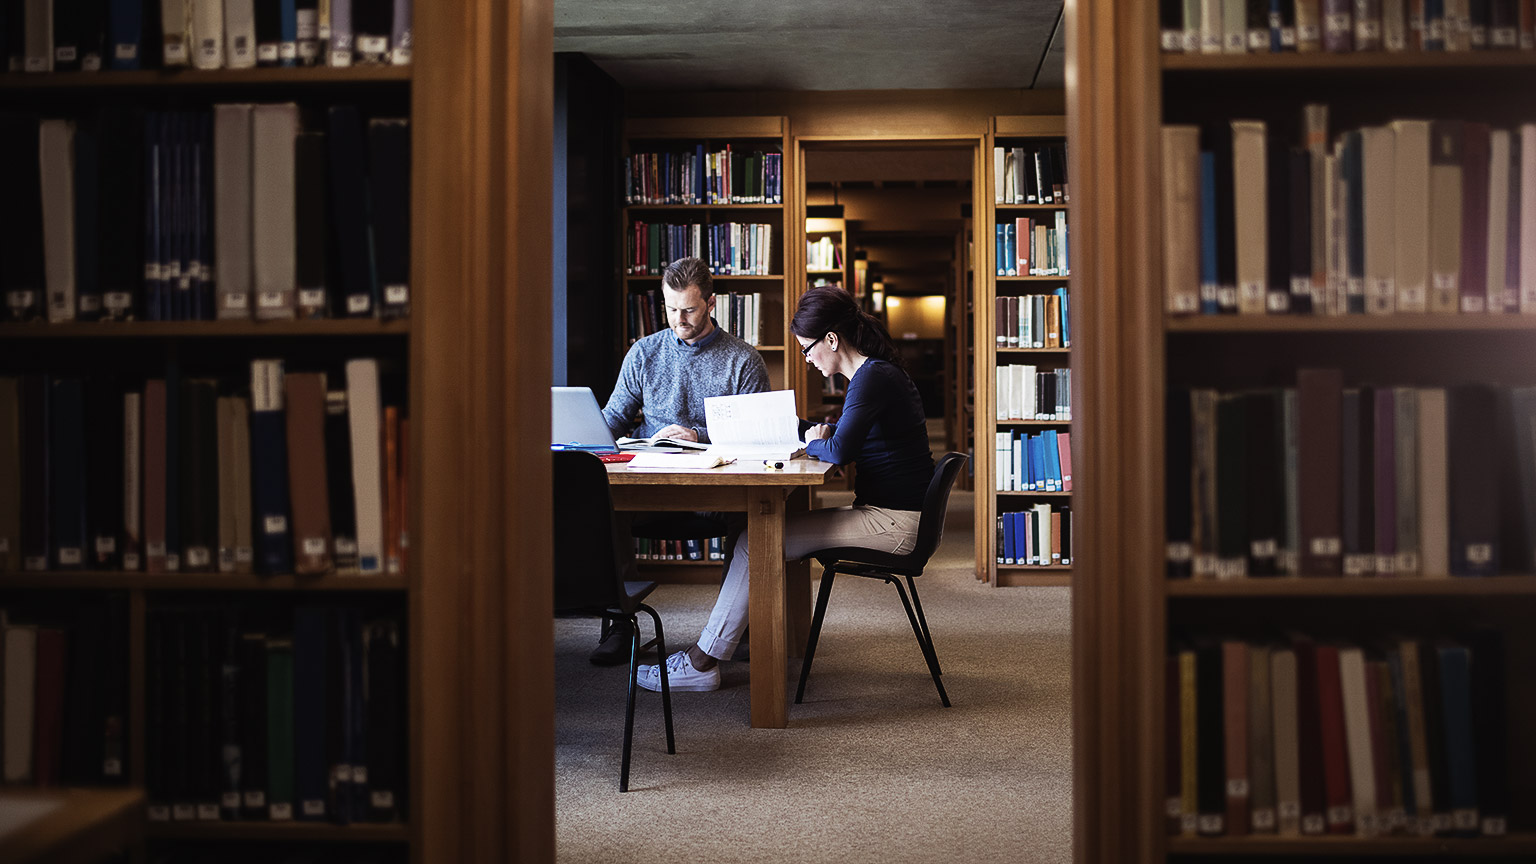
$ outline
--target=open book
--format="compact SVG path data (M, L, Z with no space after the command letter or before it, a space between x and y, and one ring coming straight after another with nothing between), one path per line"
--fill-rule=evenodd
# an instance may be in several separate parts
M708 450L709 444L679 439L657 437L653 436L648 438L640 438L622 437L617 439L616 444L623 451L637 451L658 450L662 452L667 452L679 450L696 451Z
M804 445L799 436L799 418L796 412L795 393L791 389L759 393L705 398L706 424L711 441L708 452L731 458L773 460L789 460L804 453Z

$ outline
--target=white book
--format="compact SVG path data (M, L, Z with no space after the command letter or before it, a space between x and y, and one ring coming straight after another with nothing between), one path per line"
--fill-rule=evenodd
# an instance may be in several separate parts
M233 69L254 68L257 62L254 15L254 0L223 0L223 21L228 67Z
M349 405L348 417L352 450L354 494L356 514L359 569L363 574L378 574L384 572L384 533L381 428L382 415L377 361L372 359L348 360L345 370Z
M75 126L73 121L58 119L43 119L39 127L39 151L43 225L47 316L50 322L73 321L76 316L76 258L74 170L74 146Z
M1009 180L1011 173L1012 154L1002 147L994 147L993 160L994 199L996 204L1003 204L1012 203L1008 200L1010 191Z
M218 320L252 318L253 296L252 241L252 106L247 104L216 104L213 117L215 230L216 304Z
M1036 522L1036 553L1035 560L1038 565L1045 566L1052 563L1053 553L1051 538L1051 509L1048 503L1040 503L1033 506L1037 517Z
M1526 314L1536 313L1536 124L1523 124L1520 128L1519 140L1521 167L1520 212L1520 271L1519 275L1520 293L1520 312Z
M53 0L25 0L23 11L23 62L22 71L29 73L41 73L53 71ZM11 22L12 27L18 22Z
M1009 470L1011 466L1012 436L1011 432L996 432L994 447L995 469L995 491L1007 491Z
M1449 543L1447 421L1446 391L1438 388L1420 389L1418 396L1418 506L1420 570L1425 577L1447 577L1449 573Z
M1222 52L1230 54L1242 54L1248 52L1246 19L1247 13L1247 0L1221 0L1222 31L1223 35Z
M193 67L200 69L219 69L225 65L225 33L223 0L191 0L191 14L190 37L193 48Z
M191 19L190 0L160 0L163 55L163 65L167 67L188 66L191 61L190 38L190 27Z
M1376 779L1374 767L1373 739L1369 716L1369 699L1366 680L1366 669L1362 650L1357 647L1340 647L1339 652L1339 671L1343 697L1349 774L1356 833L1361 836L1374 836L1379 833L1376 796Z
M1422 120L1401 120L1393 122L1395 179L1394 216L1396 311L1406 313L1422 313L1427 311L1430 237L1430 123Z
M330 34L326 60L327 65L334 67L348 67L352 65L354 52L354 33L352 23L352 0L330 0Z
M1390 314L1395 311L1397 293L1395 284L1396 230L1395 200L1396 172L1393 128L1386 126L1375 126L1361 129L1364 230L1364 263L1366 312L1373 314Z
M12 625L4 628L3 778L6 784L25 784L31 781L35 726L34 728L37 630L33 627Z
M1502 313L1508 308L1506 301L1506 259L1508 238L1511 144L1510 132L1494 128L1490 133L1487 230L1486 308L1489 313Z
M1240 314L1266 314L1268 268L1267 259L1266 153L1265 124L1261 121L1231 121L1233 156L1233 180L1238 308Z
M1201 0L1200 31L1200 52L1206 54L1223 53L1224 49L1223 34L1223 0Z
M252 122L253 169L252 174L252 245L255 300L255 316L258 320L291 319L296 315L295 155L298 117L298 107L292 103L258 105L253 109Z

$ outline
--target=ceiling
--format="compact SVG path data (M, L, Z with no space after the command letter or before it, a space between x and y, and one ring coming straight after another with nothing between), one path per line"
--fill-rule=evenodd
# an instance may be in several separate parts
M733 0L555 0L555 51L583 53L628 90L831 90L1063 88L1065 37L1061 25L1063 0L836 0L780 0L776 2L741 2Z

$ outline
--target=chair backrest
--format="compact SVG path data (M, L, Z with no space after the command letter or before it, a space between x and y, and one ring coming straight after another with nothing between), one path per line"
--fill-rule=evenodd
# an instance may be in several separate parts
M595 454L578 451L552 451L553 473L554 611L594 610L619 605L623 595L622 583L632 560L632 549L624 544L616 522L605 466Z
M947 505L953 485L968 456L958 452L950 452L943 455L937 463L924 499L916 542L913 550L908 557L920 570L936 550L941 538L947 511Z

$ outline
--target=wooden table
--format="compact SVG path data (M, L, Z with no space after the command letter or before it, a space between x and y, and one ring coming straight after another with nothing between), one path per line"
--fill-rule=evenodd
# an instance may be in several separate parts
M606 467L616 510L633 511L721 511L746 513L749 562L749 626L751 634L750 679L751 726L758 728L784 728L787 724L787 666L791 643L799 653L808 635L810 612L809 566L802 564L786 568L783 551L785 514L790 493L822 485L834 465L801 457L785 463L784 469L768 469L759 462L744 462L707 470L681 471L630 470L626 463L610 463Z
M103 860L142 841L144 820L144 790L137 788L96 788L38 789L16 787L0 791L0 820L6 827L0 835L0 862L7 864L84 864Z

